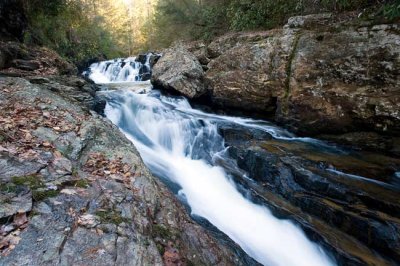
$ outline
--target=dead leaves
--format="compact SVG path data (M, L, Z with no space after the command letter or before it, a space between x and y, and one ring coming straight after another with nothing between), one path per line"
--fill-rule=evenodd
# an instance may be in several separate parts
M182 266L187 264L184 261L184 260L179 253L179 250L175 248L172 242L169 242L167 246L165 247L165 251L163 255L163 260L165 265L168 266Z
M104 154L100 153L91 153L84 167L94 176L99 177L109 177L117 181L126 184L128 187L130 183L130 179L133 175L131 170L131 166L127 164L122 162L122 158L118 158L114 160L110 160L106 158Z
M46 109L46 106L51 106L52 102L50 99L36 99L33 104L25 104L14 98L12 102L10 99L9 103L2 106L2 111L0 114L0 152L7 152L24 160L40 160L39 152L44 151L51 151L57 159L62 156L56 149L53 143L48 140L43 141L36 137L33 132L40 127L50 128L57 134L61 134L67 132L71 132L79 133L82 121L86 119L85 115L79 115L69 110L64 110L53 106L53 110Z
M94 227L100 223L97 217L93 215L89 214L85 214L78 217L77 222L79 225L84 226L88 228L92 228Z
M25 212L20 212L15 215L14 214L13 222L10 224L6 224L1 226L0 229L0 255L5 256L6 256L14 249L21 239L19 236L22 230L23 231L28 225L28 219Z

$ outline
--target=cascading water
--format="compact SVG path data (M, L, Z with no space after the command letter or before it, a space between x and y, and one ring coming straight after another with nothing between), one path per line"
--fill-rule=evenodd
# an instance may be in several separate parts
M86 75L95 82L99 84L106 84L118 82L136 82L149 80L151 74L150 59L153 56L159 56L151 53L145 56L144 60L141 61L140 59L135 57L131 57L124 59L117 59L95 63L90 66L88 71Z
M267 208L253 203L245 197L237 190L236 186L224 169L212 164L213 158L224 156L224 140L218 133L216 121L227 121L241 125L262 129L282 138L289 138L293 137L287 132L271 125L257 123L253 120L208 114L198 110L192 109L187 100L181 97L167 97L154 90L146 93L122 90L108 92L108 101L105 111L106 116L135 144L146 163L154 174L179 186L179 197L189 205L192 215L205 218L234 241L247 253L256 260L265 265L335 265L334 261L326 255L322 249L316 244L307 239L301 229L289 221L275 218ZM97 82L112 81L121 81L122 59L107 66L111 61L100 63L92 68L92 77ZM138 80L137 76L125 75L127 81ZM95 73L93 69L102 69Z

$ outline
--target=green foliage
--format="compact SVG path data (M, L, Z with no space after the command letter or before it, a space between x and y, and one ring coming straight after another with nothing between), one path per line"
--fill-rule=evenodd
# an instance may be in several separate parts
M381 12L385 18L389 19L390 20L395 20L400 18L400 1L395 1L394 3L390 3L383 5L382 9L381 7Z
M201 12L199 4L196 0L160 0L156 6L156 11L153 19L146 24L143 29L144 35L147 35L147 46L156 48L169 46L174 40L186 40L199 37L199 32L198 28L201 27L200 18Z
M302 9L302 2L297 0L262 0L258 1L244 0L233 0L228 9L228 16L230 19L230 27L235 30L242 30L264 28L270 28L284 23L287 19L290 16L301 13Z
M98 217L99 217L101 222L104 223L113 224L118 225L125 222L126 223L128 223L130 219L122 217L120 213L115 210L111 210L103 211L105 210L100 210L95 213Z
M150 36L148 47L166 47L176 40L195 40L199 39L208 40L215 36L231 30L246 30L269 29L285 24L288 18L292 16L309 14L323 12L343 12L356 10L362 12L366 9L372 8L373 10L382 7L382 10L379 15L391 19L398 18L400 11L399 0L391 1L386 1L385 5L381 2L377 0L256 0L204 0L200 1L192 0L159 0L153 20L147 23L145 30L145 36Z
M282 25L292 16L323 12L342 12L355 10L364 14L368 13L390 20L394 20L400 18L400 7L399 0L389 0L385 1L373 0L202 0L51 0L47 1L39 0L25 1L25 7L29 22L29 29L25 34L25 42L29 44L38 44L50 47L62 55L79 64L93 58L115 58L170 46L174 42L180 40L186 41L203 39L207 41L230 30L249 30L268 29Z
M30 26L24 37L25 43L32 44L40 44L51 48L55 50L63 56L68 58L77 63L88 60L94 57L102 56L109 57L117 57L122 55L120 47L116 46L111 32L101 26L101 18L93 17L89 16L84 3L78 0L72 1L64 0L42 1L37 0L29 2L27 8L27 12Z

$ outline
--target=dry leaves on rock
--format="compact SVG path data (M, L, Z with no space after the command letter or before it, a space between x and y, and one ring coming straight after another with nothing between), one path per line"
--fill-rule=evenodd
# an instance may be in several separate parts
M88 172L97 177L109 177L115 180L129 185L130 179L133 175L131 171L131 166L127 164L122 162L122 158L118 158L114 160L110 160L106 158L104 154L100 153L91 153L85 165Z
M0 255L5 256L6 256L14 249L21 239L19 236L22 230L24 230L28 225L28 220L27 216L25 212L20 212L15 215L11 224L6 225L2 225L0 228Z
M181 266L186 265L186 264L180 255L178 250L175 248L173 246L172 242L169 242L167 246L163 255L163 260L165 265L168 266Z
M94 227L99 224L99 222L96 216L89 214L85 214L80 216L79 216L77 221L79 225L84 226L90 228Z

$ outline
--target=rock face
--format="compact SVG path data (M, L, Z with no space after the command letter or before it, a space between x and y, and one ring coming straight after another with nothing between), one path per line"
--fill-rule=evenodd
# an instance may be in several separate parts
M135 148L113 124L90 110L93 103L93 87L81 79L71 76L38 76L34 69L28 77L0 77L0 200L0 265L189 265L243 265L242 258L212 238L207 231L191 220L186 211L166 187L148 171ZM28 74L26 69L21 74Z
M201 96L207 91L204 82L204 72L200 63L196 57L192 54L183 46L177 46L163 52L162 58L158 60L153 69L152 78L152 82L154 85L162 87L167 90L176 91L181 93L189 98L195 98Z
M372 149L379 147L383 151L398 155L400 148L400 118L399 114L400 90L400 37L398 24L378 24L348 16L338 18L329 14L321 14L291 18L283 28L263 32L233 33L217 38L205 48L201 45L193 46L190 50L202 63L205 70L204 79L208 94L213 104L226 109L240 109L274 118L279 123L301 135L309 135L339 140L355 136L367 135L376 141L371 147L359 143L363 148ZM171 62L175 56L170 54L175 50L170 48L168 57L164 59L164 64L181 72L185 70L184 66L178 62ZM187 87L184 83L175 89L186 94ZM190 90L195 91L191 85Z

